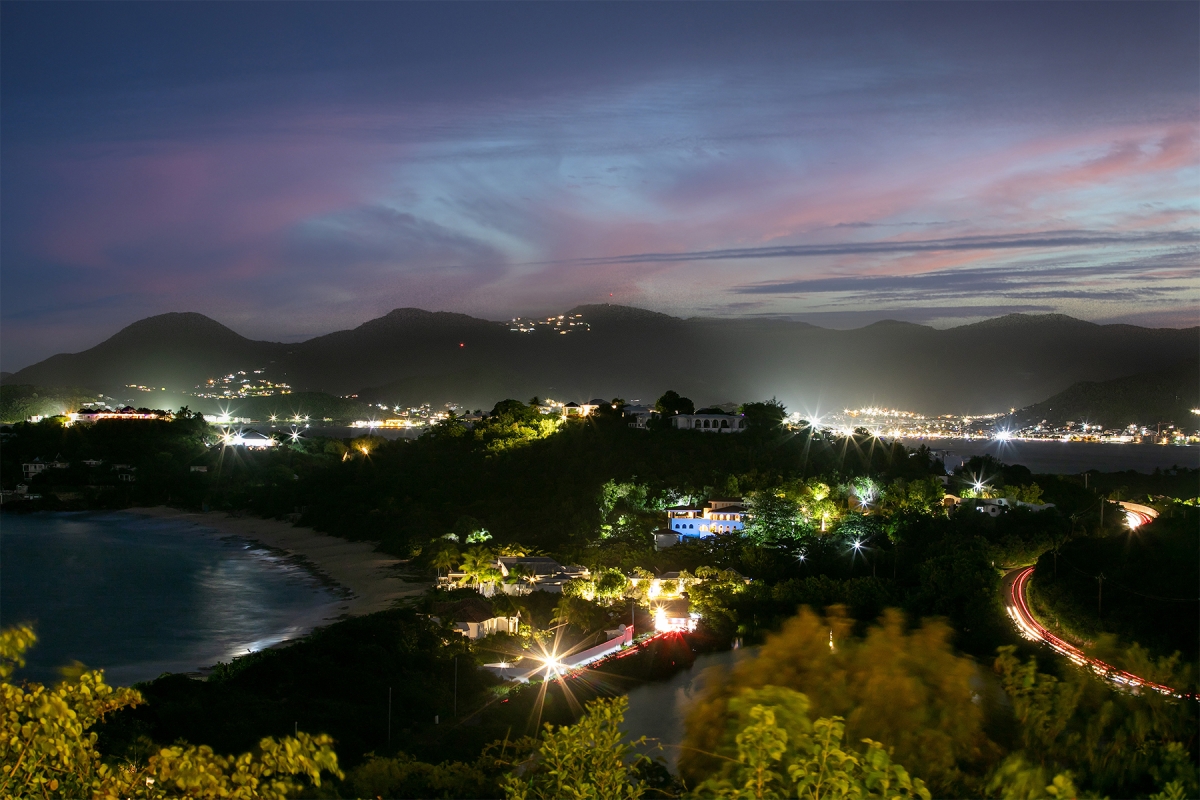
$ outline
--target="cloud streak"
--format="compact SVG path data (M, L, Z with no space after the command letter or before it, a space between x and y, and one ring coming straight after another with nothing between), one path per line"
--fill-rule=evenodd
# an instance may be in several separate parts
M1097 231L1055 231L988 236L980 235L927 240L912 240L802 245L785 245L671 253L642 253L607 257L574 259L569 263L584 265L661 263L681 263L703 261L791 258L809 258L823 256L898 254L957 251L982 251L1026 249L1090 248L1121 245L1135 247L1194 244L1200 242L1200 232L1187 230L1132 233L1109 233ZM540 262L545 264L562 262Z

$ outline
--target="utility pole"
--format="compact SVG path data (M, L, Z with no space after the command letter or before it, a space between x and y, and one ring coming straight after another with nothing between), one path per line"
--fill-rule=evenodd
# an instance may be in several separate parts
M454 688L453 711L455 719L458 719L457 710L457 655L454 658Z
M388 694L388 706L387 729L387 737L389 744L391 740L392 705L392 687L389 687Z
M1098 616L1102 616L1102 587L1105 576L1102 571L1097 577L1099 586L1098 589Z

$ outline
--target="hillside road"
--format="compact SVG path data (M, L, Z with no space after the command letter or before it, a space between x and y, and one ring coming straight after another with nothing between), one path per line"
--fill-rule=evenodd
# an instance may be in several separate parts
M1098 675L1113 682L1136 690L1144 686L1172 696L1183 697L1188 695L1171 687L1151 681L1117 668L1099 659L1089 656L1080 649L1056 636L1039 623L1030 612L1026 596L1027 586L1035 568L1030 566L1010 570L1004 577L1002 585L1007 611L1021 635L1028 639L1041 642L1079 666L1089 668Z

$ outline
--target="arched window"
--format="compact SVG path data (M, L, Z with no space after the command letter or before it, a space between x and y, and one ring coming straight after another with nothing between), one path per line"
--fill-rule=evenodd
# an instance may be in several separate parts
M721 420L721 427L724 428L728 428L729 424L727 420Z
M708 420L704 420L703 424L704 428L709 428L710 423L709 422Z

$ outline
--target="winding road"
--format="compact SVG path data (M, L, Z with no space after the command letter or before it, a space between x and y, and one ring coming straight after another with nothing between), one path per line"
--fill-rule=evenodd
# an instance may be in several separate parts
M1006 598L1007 612L1025 638L1042 642L1077 665L1090 668L1098 675L1115 683L1135 689L1147 687L1168 695L1181 698L1193 696L1168 686L1150 681L1089 656L1081 650L1056 636L1044 627L1033 617L1026 600L1026 586L1035 568L1031 566L1012 570L1005 575L1003 587Z

